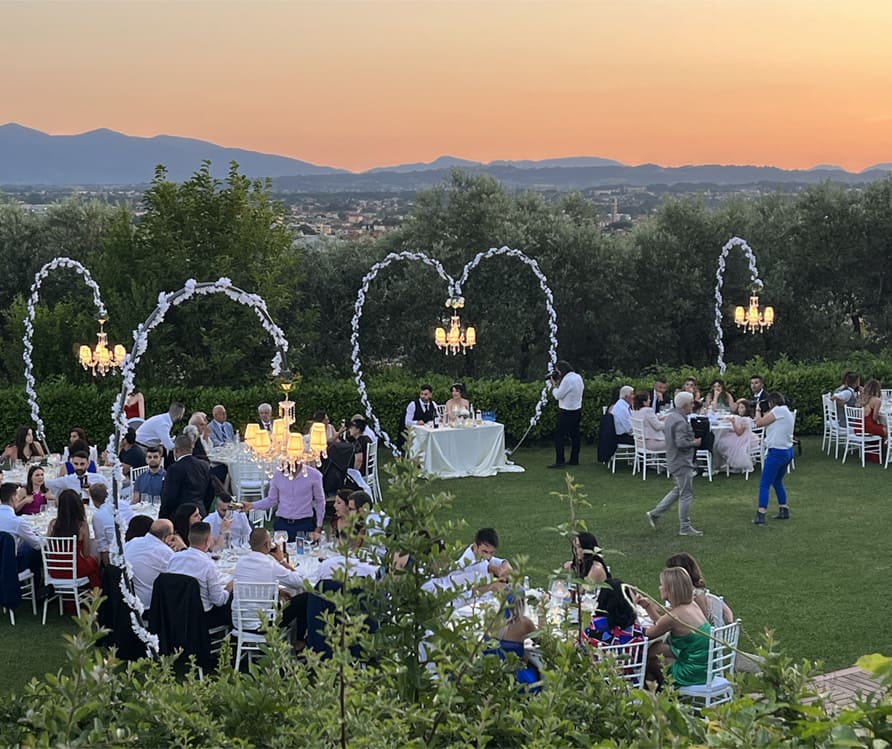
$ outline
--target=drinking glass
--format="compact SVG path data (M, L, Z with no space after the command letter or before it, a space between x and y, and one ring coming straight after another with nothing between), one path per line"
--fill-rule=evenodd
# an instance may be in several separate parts
M276 530L273 535L273 540L277 547L284 549L284 545L288 539L288 533L281 530Z

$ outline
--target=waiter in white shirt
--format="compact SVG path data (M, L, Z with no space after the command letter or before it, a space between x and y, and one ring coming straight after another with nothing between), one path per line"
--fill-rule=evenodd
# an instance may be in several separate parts
M552 393L558 403L559 413L555 430L555 463L547 467L552 468L561 468L567 465L579 465L581 411L584 386L582 378L567 361L562 360L557 362L555 369L548 379L553 388ZM571 440L570 461L565 463L565 449L564 444L567 437Z

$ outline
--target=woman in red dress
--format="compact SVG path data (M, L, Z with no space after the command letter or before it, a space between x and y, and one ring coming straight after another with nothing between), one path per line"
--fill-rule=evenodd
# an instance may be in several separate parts
M78 493L69 489L61 492L58 498L58 517L50 522L47 533L47 537L76 537L77 552L76 557L76 576L89 578L91 588L101 587L100 571L97 559L89 554L89 527L86 520L83 502Z
M858 406L864 409L864 433L880 436L883 440L883 450L887 449L886 445L888 436L887 428L880 420L879 412L882 404L881 393L881 383L875 379L870 379L863 386L858 399ZM869 462L880 463L880 458L875 454L868 454L865 459Z

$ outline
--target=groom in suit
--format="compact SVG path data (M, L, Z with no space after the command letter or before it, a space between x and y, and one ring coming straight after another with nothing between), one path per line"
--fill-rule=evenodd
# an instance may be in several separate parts
M407 405L405 415L404 426L421 425L432 422L436 416L437 412L437 407L432 398L432 386L428 384L423 384L420 388L419 396Z
M224 406L219 404L214 406L212 413L213 418L209 425L210 435L212 443L215 447L219 447L226 443L234 441L234 431L231 423L226 420L227 413Z

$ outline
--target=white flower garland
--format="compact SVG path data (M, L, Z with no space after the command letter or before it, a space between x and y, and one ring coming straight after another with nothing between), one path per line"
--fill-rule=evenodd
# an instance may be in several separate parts
M107 454L113 470L113 511L116 528L116 542L109 550L110 562L122 570L120 589L125 602L131 610L131 624L134 632L146 646L146 652L150 657L159 651L158 638L143 626L140 618L145 608L140 600L133 592L133 571L123 554L123 537L127 530L119 510L119 494L118 487L123 486L124 477L122 467L118 460L121 435L126 431L127 421L122 409L127 397L133 388L136 366L147 348L149 332L162 323L170 307L179 305L193 297L221 293L238 303L252 308L266 331L272 337L277 349L271 363L273 376L281 375L289 345L284 333L269 315L266 303L259 295L248 293L232 285L231 279L222 277L215 282L198 282L193 279L188 279L181 290L174 292L161 292L158 297L158 305L145 322L140 324L133 333L134 346L122 364L122 389L112 408L112 421L117 427L108 439Z
M60 268L67 268L73 270L82 276L85 283L92 291L94 304L100 317L107 318L107 311L101 299L99 287L89 272L81 263L67 257L57 257L43 266L36 274L30 290L30 294L27 304L27 311L24 322L25 334L23 338L24 349L23 358L25 365L25 388L32 419L35 425L35 435L46 450L45 433L45 426L41 416L35 388L36 384L33 374L33 360L32 362L35 309L39 299L39 291L43 282L50 273Z
M371 281L375 279L378 273L395 261L404 260L420 261L434 268L448 286L448 294L450 298L462 297L462 285L466 282L471 271L484 259L495 256L504 255L517 258L526 264L536 276L545 297L549 328L549 363L552 370L557 363L557 318L553 303L553 294L547 283L547 279L536 261L519 250L504 246L479 253L464 267L459 280L455 281L444 269L440 262L422 253L407 251L389 254L382 260L374 264L363 278L356 300L351 325L352 365L356 384L368 420L372 422L374 430L395 455L399 452L386 431L382 429L368 396L361 363L359 340L359 327L364 305ZM543 388L526 432L509 454L514 452L541 417L542 410L547 401L548 388L547 383Z
M723 304L723 298L721 292L726 264L725 260L729 252L733 247L738 246L744 251L749 262L749 269L753 288L760 291L764 285L758 274L755 255L749 245L744 239L734 236L723 247L718 260L718 265L716 273L715 301L714 318L716 334L715 341L718 351L717 363L722 375L726 371L726 365L724 358L724 351L721 304Z

